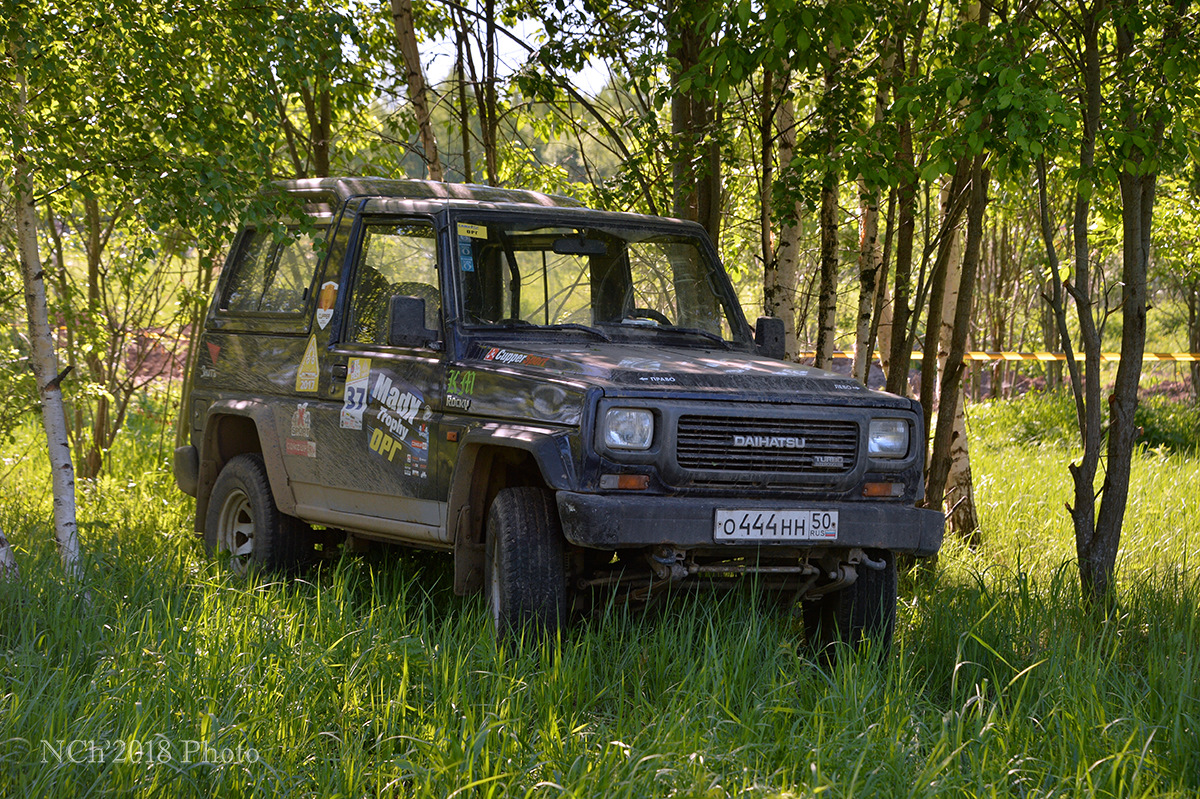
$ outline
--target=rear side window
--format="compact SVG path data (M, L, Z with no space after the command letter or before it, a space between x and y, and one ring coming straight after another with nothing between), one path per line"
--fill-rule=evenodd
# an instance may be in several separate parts
M320 260L313 238L296 230L291 230L280 240L269 230L250 229L243 237L237 255L232 264L232 272L219 306L221 310L230 312L296 315L304 312L309 288Z

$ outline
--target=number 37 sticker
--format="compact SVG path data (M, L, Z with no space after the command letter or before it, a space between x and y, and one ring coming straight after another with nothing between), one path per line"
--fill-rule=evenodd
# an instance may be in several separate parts
M363 414L366 408L370 373L371 358L350 358L348 362L348 372L345 390L344 402L340 415L340 428L361 430Z

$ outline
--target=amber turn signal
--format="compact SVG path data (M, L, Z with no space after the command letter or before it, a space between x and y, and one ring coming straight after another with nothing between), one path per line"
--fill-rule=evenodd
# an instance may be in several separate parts
M885 498L891 498L903 496L904 486L902 483L865 483L862 494L864 497Z
M601 489L642 490L648 488L649 480L648 475L626 474L617 475L615 474L601 475L600 482Z

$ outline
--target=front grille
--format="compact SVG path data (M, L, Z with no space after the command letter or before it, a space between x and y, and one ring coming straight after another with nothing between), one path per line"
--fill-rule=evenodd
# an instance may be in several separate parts
M678 421L676 458L680 467L695 471L734 473L810 475L834 476L847 473L854 468L858 450L858 427L855 422L772 418L741 418L714 416L684 415Z

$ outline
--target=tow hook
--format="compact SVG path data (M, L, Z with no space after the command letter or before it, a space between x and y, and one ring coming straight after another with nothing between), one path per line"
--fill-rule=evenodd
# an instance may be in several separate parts
M875 571L883 571L886 567L886 561L882 560L875 560L871 558L863 552L861 554L861 564Z
M670 580L674 583L688 577L688 571L683 561L685 553L675 551L672 547L660 546L650 551L647 555L647 560L656 577L661 580Z
M804 598L813 599L853 585L859 576L858 571L860 566L876 571L880 571L886 568L886 561L872 559L860 548L852 548L844 558L835 560L831 559L823 561L821 565L825 573L826 583L809 588L805 593Z

